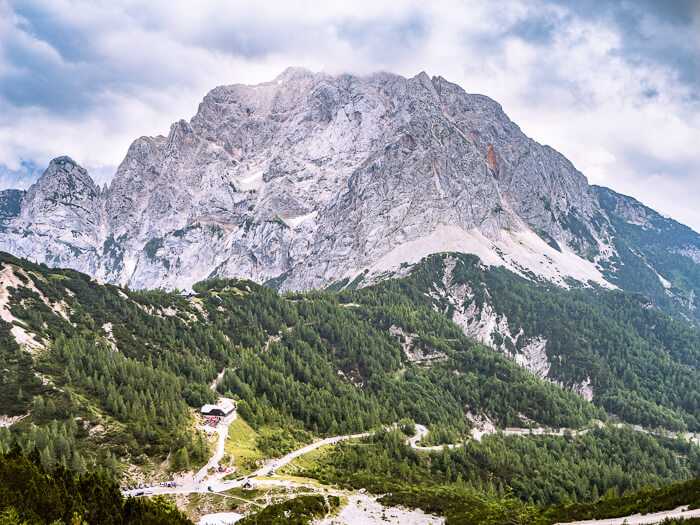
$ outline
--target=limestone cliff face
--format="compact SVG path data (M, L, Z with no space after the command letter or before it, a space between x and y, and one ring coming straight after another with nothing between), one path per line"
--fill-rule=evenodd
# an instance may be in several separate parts
M167 137L142 137L134 141L108 189L100 192L83 169L65 157L54 160L40 180L22 198L19 212L0 219L0 249L49 264L73 267L102 279L138 287L188 287L207 276L233 276L273 282L282 288L308 289L371 274L378 276L407 260L436 251L465 251L479 254L490 264L505 264L525 275L539 274L563 284L567 277L605 282L593 260L607 249L608 221L585 177L557 152L526 137L493 99L469 93L440 77L429 78L424 72L411 79L384 73L367 77L337 76L291 68L271 82L254 86L234 85L215 88L204 99L192 121L174 123Z
M95 274L100 266L99 247L104 236L103 196L86 171L68 157L60 157L51 161L45 172L27 192L22 194L17 213L6 221L0 239L3 250L56 266L65 265Z

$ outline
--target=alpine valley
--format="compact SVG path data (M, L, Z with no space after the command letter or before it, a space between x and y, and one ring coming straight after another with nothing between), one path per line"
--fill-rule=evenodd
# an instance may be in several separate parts
M220 86L207 94L193 119L172 124L169 135L136 139L109 185L100 188L69 156L56 158L30 189L0 192L0 523L187 523L205 514L226 512L240 523L346 523L549 524L659 512L659 521L700 516L700 234L626 196L593 185L561 154L528 138L494 101L424 72L410 79L387 73L333 76L291 67L268 84ZM237 406L218 420L199 414L221 398Z

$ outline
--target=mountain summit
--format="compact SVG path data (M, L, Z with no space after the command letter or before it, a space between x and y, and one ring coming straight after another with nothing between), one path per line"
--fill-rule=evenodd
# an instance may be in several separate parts
M136 287L188 288L201 279L215 276L248 278L284 289L306 289L364 283L395 274L430 253L447 251L477 254L486 265L503 265L528 278L544 278L566 287L575 281L637 289L661 305L695 316L700 238L696 233L611 190L589 186L586 178L561 154L528 138L493 99L469 93L447 80L422 73L410 79L384 72L365 77L347 75L333 76L291 67L270 83L218 87L207 94L193 119L172 124L169 136L141 137L133 143L107 191L100 191L84 170L66 156L54 160L39 181L22 196L13 190L0 193L0 201L9 205L0 215L0 249L54 266L70 266L104 280ZM663 244L653 233L665 231Z

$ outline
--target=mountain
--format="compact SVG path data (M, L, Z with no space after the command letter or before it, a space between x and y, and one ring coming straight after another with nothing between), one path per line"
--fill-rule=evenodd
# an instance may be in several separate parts
M321 434L364 430L409 416L424 422L427 413L433 421L466 432L473 425L462 411L466 402L474 413L487 411L493 420L505 426L522 423L521 417L554 425L577 426L603 414L576 395L535 378L498 353L464 336L459 327L434 310L429 302L416 303L399 292L380 289L383 304L358 308L346 306L333 291L285 299L273 290L248 281L209 280L194 286L198 293L193 299L159 291L133 291L100 283L73 270L50 269L0 252L0 365L10 372L0 384L3 414L13 417L31 414L12 426L19 429L44 420L44 410L34 406L39 396L65 408L65 415L77 415L91 428L99 424L105 428L89 439L124 456L164 454L174 442L196 443L185 423L191 416L187 405L196 407L215 398L209 386L220 370L235 368L220 378L219 392L244 399L265 415L265 422L279 421ZM429 349L416 358L402 346L396 332L421 335ZM371 287L349 293L363 295L354 302L371 300L375 293ZM401 319L405 310L420 312L420 319ZM538 405L528 405L526 398L539 398ZM196 457L197 448L190 448L189 456ZM463 371L463 377L452 372L455 367ZM492 392L482 399L477 392Z
M108 282L126 284L134 288L188 288L206 277L240 277L286 289L301 290L372 282L389 275L399 275L427 254L445 251L477 254L488 265L502 265L530 278L543 278L567 287L577 281L640 291L665 310L698 324L697 294L700 235L611 190L589 186L585 177L561 154L528 138L493 99L469 93L442 78L421 74L409 79L383 72L366 77L317 73L291 68L268 84L220 86L207 94L193 119L173 124L168 136L140 137L131 146L109 187L101 190L77 164L65 156L54 160L41 178L24 194L2 191L0 200L14 203L0 217L0 249L50 265L72 267ZM663 230L667 245L660 245L653 232Z
M212 453L195 409L221 395L238 401L238 426L227 430L226 452L219 464L239 469L230 478L247 475L318 438L387 428L363 441L322 448L280 474L307 488L316 479L338 494L333 485L380 494L389 505L417 506L448 517L448 523L504 523L471 518L469 513L489 511L484 499L509 495L538 506L595 501L600 495L664 485L700 476L700 448L677 431L698 431L698 363L700 336L697 330L653 308L642 296L618 290L570 289L521 277L507 269L488 267L472 255L436 254L413 266L403 278L389 279L358 289L284 293L244 280L213 279L198 283L189 297L174 292L133 290L105 284L75 270L51 268L0 252L0 468L12 482L0 485L0 516L9 502L15 513L48 512L42 503L21 508L19 496L27 490L23 480L37 479L37 490L71 501L79 515L94 507L90 498L72 498L90 491L69 476L55 461L78 473L103 468L121 484L163 479L203 465ZM208 504L206 483L172 499L191 517ZM279 502L279 488L244 494L232 480L231 497ZM405 443L420 424L430 428L419 451ZM263 512L290 514L295 504L287 502ZM465 335L481 331L490 347ZM13 447L18 442L29 456L30 466ZM129 502L114 507L114 514L129 510ZM143 511L158 513L170 510L160 505ZM90 193L82 193L81 206L87 207ZM495 431L519 426L514 435ZM231 503L215 493L220 508ZM596 511L586 505L576 508L582 513ZM457 446L430 450L446 442ZM113 501L115 487L106 484ZM547 426L552 435L538 435ZM622 425L617 419L645 428Z
M689 228L661 215L632 198L618 194L606 188L594 186L602 206L610 220L613 232L612 239L615 252L605 263L603 271L608 279L623 289L644 294L658 307L698 326L698 305L697 292L700 281L700 236Z
M601 406L610 414L650 427L682 428L686 425L699 429L697 390L693 385L700 383L700 332L662 313L641 295L617 290L567 289L545 282L534 283L502 268L487 268L473 255L442 254L431 257L413 268L411 276L405 279L423 296L429 299L434 309L454 321L465 334L499 350L536 375L574 391ZM675 401L670 404L669 391L676 392Z

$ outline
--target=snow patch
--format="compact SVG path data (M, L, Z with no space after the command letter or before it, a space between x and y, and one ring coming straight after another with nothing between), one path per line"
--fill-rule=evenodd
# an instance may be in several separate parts
M130 279L133 275L136 268L137 262L136 258L134 257L129 257L125 262L125 266L127 279Z
M601 239L594 235L594 237L598 245L598 253L595 258L595 262L597 263L601 260L607 260L611 258L617 254L617 253L612 243L609 239Z
M25 418L30 415L30 412L24 413L26 414L16 416L0 415L0 428L5 427L9 427L15 423Z
M198 523L200 525L230 525L235 523L242 519L244 515L233 512L225 512L223 513L215 513L204 515L201 517Z
M663 277L657 272L655 272L660 281L665 289L670 289L672 285L668 280Z

